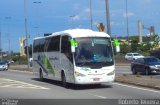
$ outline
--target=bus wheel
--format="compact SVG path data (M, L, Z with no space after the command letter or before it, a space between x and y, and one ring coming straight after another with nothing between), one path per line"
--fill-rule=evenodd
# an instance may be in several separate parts
M63 87L68 88L67 85L66 78L64 73L63 71L61 75L62 85Z
M43 81L44 80L42 71L41 68L39 73L40 75L40 80Z

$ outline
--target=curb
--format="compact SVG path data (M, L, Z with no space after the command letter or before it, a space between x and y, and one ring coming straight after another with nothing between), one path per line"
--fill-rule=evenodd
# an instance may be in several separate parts
M116 82L132 85L139 86L143 87L150 88L158 90L160 90L160 80L158 79L153 79L152 77L152 79L148 77L144 77L142 76L141 78L134 76L130 76L132 75L126 76L128 77L121 75L119 75L115 77L115 82Z
M130 85L133 85L142 87L149 88L153 89L160 90L160 86L151 86L145 85L138 83L124 82L126 81L115 80L115 82L122 83Z
M32 71L25 71L19 70L9 69L9 71L15 72L19 72L28 73L32 73Z

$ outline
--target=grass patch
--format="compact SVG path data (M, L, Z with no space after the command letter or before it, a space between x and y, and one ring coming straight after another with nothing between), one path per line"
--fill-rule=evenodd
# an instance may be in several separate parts
M123 74L124 77L127 77L129 75L127 74Z
M136 77L141 77L141 75L137 74Z

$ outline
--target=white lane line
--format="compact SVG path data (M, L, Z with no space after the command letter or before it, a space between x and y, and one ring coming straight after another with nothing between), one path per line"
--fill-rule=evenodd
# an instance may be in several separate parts
M31 87L37 89L35 88L40 89L50 89L48 88L47 88L35 85L23 82L9 79L6 79L6 80L18 83L22 84L22 86L17 86L21 88L27 88L25 87L30 88L26 86L30 86L31 89Z
M103 99L107 99L107 97L99 95L93 94L89 94L99 98Z
M33 74L33 72L29 71L23 71L10 69L9 71L14 72L28 73Z
M45 89L49 90L49 88L47 88L40 86L27 83L19 81L9 79L1 78L0 81L1 79L4 83L6 80L6 84L3 85L2 83L0 87L5 87L18 88L24 88L37 89Z
M136 86L126 85L118 83L113 83L113 84L121 86L126 87L137 89L145 91L155 92L156 93L160 93L160 91L158 91L150 89L137 87Z

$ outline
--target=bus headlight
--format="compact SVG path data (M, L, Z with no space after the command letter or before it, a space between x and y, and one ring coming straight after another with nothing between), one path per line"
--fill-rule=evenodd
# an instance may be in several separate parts
M106 75L110 76L115 74L115 71L113 71L109 73Z
M87 76L83 74L76 71L75 72L75 76L79 76L84 77Z

